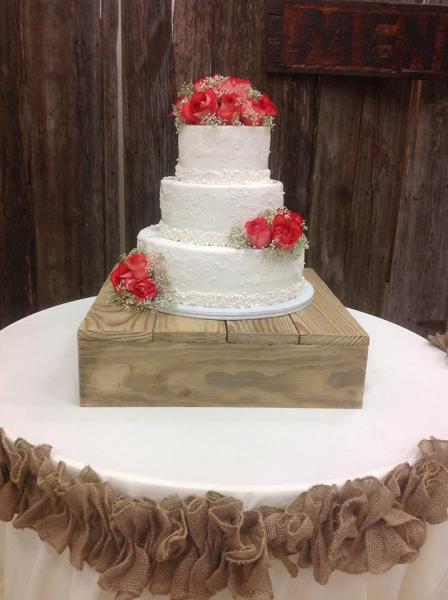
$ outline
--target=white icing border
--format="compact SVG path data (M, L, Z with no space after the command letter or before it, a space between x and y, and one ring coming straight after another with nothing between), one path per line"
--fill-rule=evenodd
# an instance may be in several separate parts
M217 308L252 308L258 305L272 304L293 299L301 293L305 284L305 280L303 275L297 283L287 288L280 290L275 290L262 294L217 294L201 292L180 292L174 288L172 291L172 301L176 304Z
M162 238L178 242L190 243L195 245L212 246L230 246L229 239L230 232L208 231L199 230L181 229L174 228L160 221L160 233Z
M241 184L258 182L270 180L270 169L258 170L239 170L233 169L209 170L186 168L177 165L175 171L175 176L177 180L192 183L198 183L224 185L229 184Z

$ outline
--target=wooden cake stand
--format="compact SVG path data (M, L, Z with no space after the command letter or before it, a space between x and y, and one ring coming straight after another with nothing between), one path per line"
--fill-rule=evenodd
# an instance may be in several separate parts
M107 302L113 288L109 281L105 283L78 331L80 402L82 406L187 406L304 407L361 408L369 341L368 335L312 269L305 269L305 277L315 288L314 302L301 311L278 317L244 320L216 320L192 318L161 313L125 311Z

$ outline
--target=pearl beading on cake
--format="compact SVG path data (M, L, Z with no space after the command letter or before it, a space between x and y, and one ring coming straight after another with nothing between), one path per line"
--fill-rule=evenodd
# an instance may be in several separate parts
M160 221L160 231L161 237L167 239L178 242L190 243L195 245L212 246L230 246L229 241L229 232L207 231L203 231L187 229L179 229L171 227Z
M176 180L192 183L215 184L221 185L232 184L241 184L265 181L269 181L270 177L270 169L256 170L238 170L234 169L208 170L185 168L177 164L175 172Z
M281 290L275 290L271 292L252 294L220 294L200 292L180 292L174 288L172 295L172 300L176 303L184 305L189 305L216 308L250 308L259 305L271 304L294 299L302 292L304 285L304 277L302 276L296 284Z

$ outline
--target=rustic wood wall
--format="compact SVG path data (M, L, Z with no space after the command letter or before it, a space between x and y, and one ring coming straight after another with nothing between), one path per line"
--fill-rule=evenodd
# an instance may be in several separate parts
M273 133L272 174L284 182L287 205L303 212L308 221L311 245L308 260L346 304L387 318L422 333L445 328L448 315L448 83L308 75L298 76L266 74L264 44L265 0L176 0L172 30L170 0L120 0L113 0L4 0L0 7L0 264L3 275L0 291L0 327L31 312L72 299L95 294L119 250L120 217L127 249L133 246L138 229L159 219L158 188L161 177L173 173L176 152L174 128L167 116L176 86L184 80L218 72L250 77L276 101L282 114ZM118 100L122 100L123 147L122 152L124 194L120 194ZM121 69L117 68L117 35L121 33Z

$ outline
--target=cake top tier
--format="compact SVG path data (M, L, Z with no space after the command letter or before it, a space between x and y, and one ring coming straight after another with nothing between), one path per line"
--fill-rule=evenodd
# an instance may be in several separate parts
M245 126L235 127L195 126L186 125L179 131L179 153L177 175L186 171L214 171L223 173L229 171L238 171L241 175L243 183L247 178L255 180L269 178L268 165L270 146L270 129L263 127L249 127ZM256 173L263 171L260 177L255 177Z
M270 127L273 123L273 118L277 113L277 109L267 94L262 93L254 88L250 80L233 77L215 75L210 77L205 77L183 85L179 91L179 95L173 107L172 115L176 120L176 126L178 130L184 125L213 125L224 126L228 125L265 126Z

